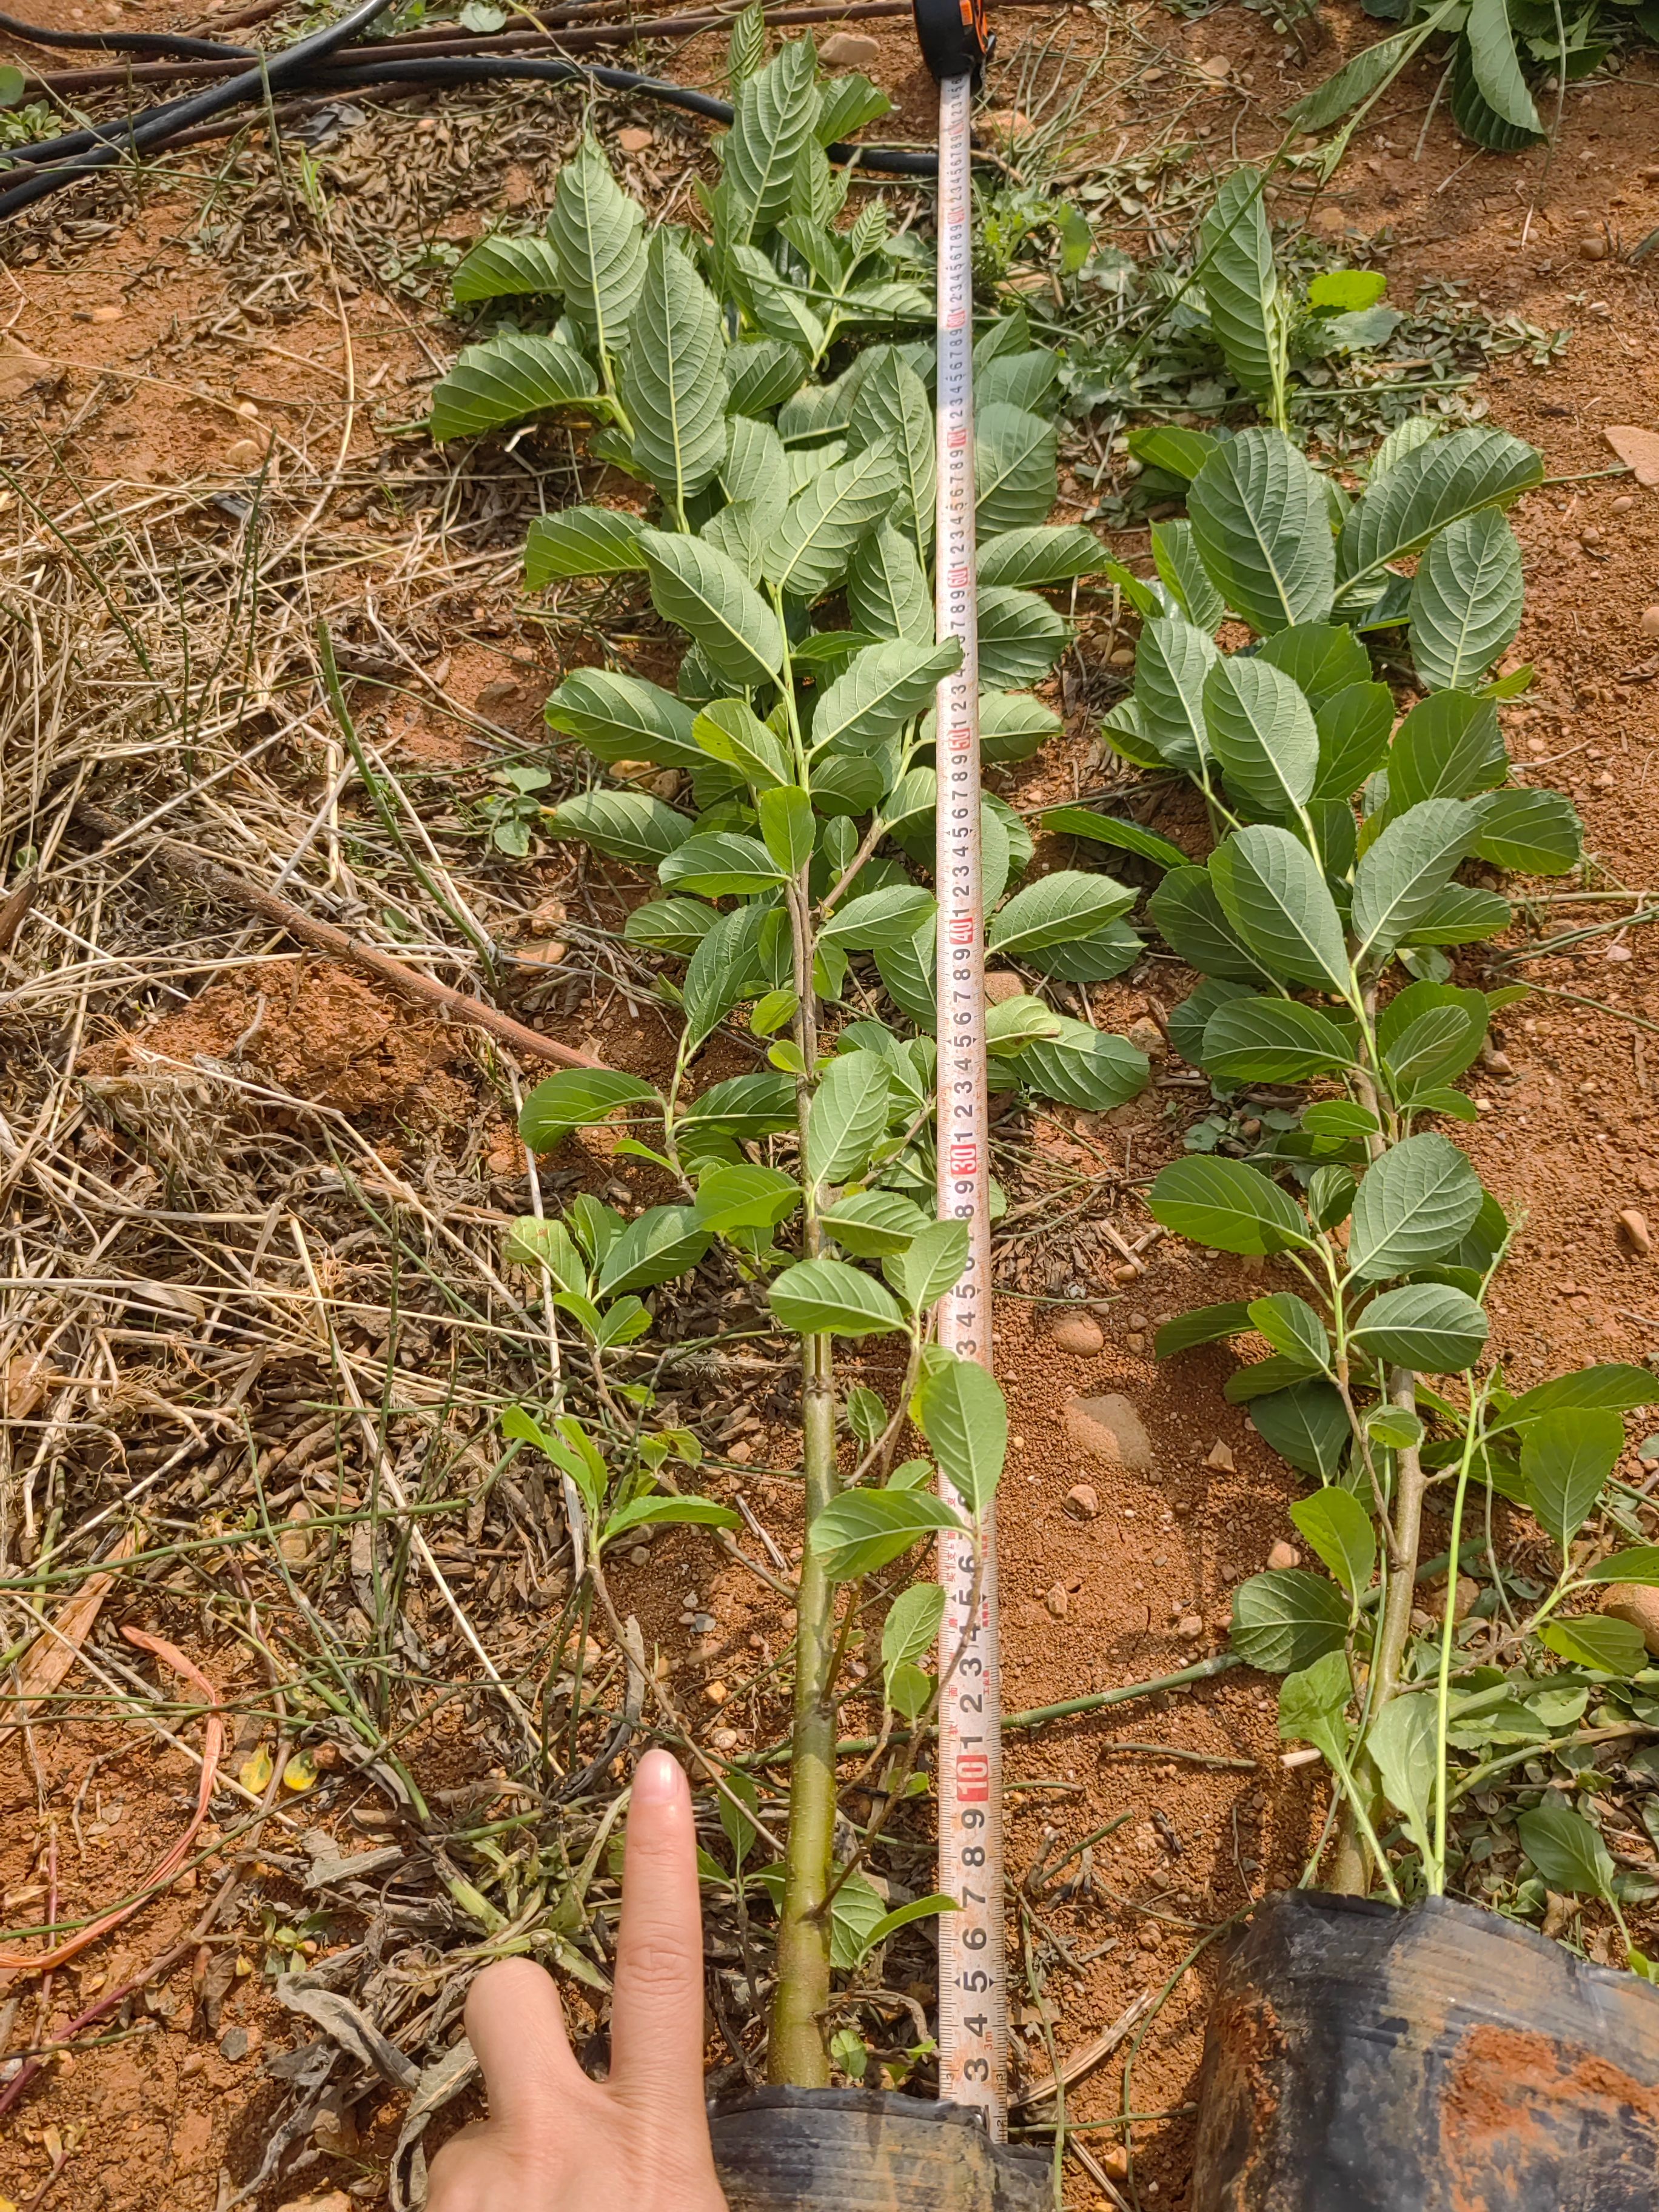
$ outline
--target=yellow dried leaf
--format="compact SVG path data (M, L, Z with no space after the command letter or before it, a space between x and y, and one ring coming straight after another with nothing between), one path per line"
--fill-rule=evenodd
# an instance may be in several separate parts
M243 1788L253 1794L262 1793L269 1785L274 1769L274 1764L270 1750L262 1745L239 1769L238 1778Z
M283 1785L285 1790L296 1794L302 1793L314 1787L319 1778L319 1771L313 1752L304 1749L291 1757L285 1765L283 1776Z

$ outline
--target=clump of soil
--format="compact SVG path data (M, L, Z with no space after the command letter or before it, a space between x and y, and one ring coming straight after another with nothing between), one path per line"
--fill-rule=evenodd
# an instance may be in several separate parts
M301 957L260 966L208 987L186 1006L143 1030L89 1052L85 1064L93 1074L118 1075L165 1061L193 1065L199 1058L234 1065L246 1076L344 1114L409 1120L423 1127L440 1127L467 1114L473 1102L467 1084L450 1071L465 1051L461 1036L434 1018L422 1017L349 969Z

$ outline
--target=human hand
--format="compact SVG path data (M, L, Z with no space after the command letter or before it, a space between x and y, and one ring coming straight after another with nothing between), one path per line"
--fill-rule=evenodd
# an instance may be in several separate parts
M702 1936L690 1792L684 1771L668 1753L653 1749L639 1763L626 1827L623 1905L614 1982L610 2079L598 2083L585 2074L571 2050L553 1979L529 1960L501 1960L478 1975L469 1995L465 2022L488 2088L491 2118L458 2133L433 2161L428 2212L726 2212L714 2167L703 2094Z

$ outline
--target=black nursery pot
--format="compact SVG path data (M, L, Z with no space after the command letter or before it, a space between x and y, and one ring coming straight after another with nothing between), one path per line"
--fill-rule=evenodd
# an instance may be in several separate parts
M889 2094L779 2087L758 2091L718 2109L710 2118L715 2165L731 2212L1052 2212L1051 2162L1046 2152L992 2144L975 2115L964 2108Z
M1659 1991L1627 1972L1588 1965L1533 1930L1468 1905L1432 1899L1404 1911L1379 1902L1297 1891L1266 1899L1230 1961L1206 2031L1191 2212L1653 2212L1659 2204Z

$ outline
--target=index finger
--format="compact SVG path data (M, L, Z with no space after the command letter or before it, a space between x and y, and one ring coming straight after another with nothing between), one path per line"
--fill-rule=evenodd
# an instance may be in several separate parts
M641 1760L634 1784L626 1832L622 1916L617 1946L611 2021L612 2087L665 2130L702 2124L702 1944L691 1797L684 1772L667 1752L653 1749Z

